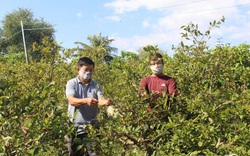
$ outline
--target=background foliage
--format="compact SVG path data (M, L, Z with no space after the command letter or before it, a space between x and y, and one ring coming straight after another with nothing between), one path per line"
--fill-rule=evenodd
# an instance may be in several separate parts
M23 30L25 38L26 48L29 53L29 54L33 56L33 59L38 59L39 54L40 55L39 51L33 51L32 48L33 43L35 42L42 45L43 39L45 37L51 41L55 40L54 39L54 33L55 31L52 25L44 21L44 19L40 19L34 18L33 14L30 10L26 9L19 8L19 9L14 11L11 13L7 14L3 20L1 21L2 29L0 26L0 54L17 53L23 52L24 50L22 34L21 27L21 20L23 23Z
M67 101L65 95L65 86L67 81L77 75L76 68L76 62L80 56L90 56L96 63L94 79L103 85L105 96L114 100L114 113L107 113L107 107L102 107L98 116L102 127L97 131L89 128L89 137L96 142L96 149L100 155L215 155L228 155L232 154L243 155L250 155L249 123L250 119L250 55L249 51L250 45L242 44L234 47L229 45L219 45L211 48L207 46L206 41L210 38L209 34L213 27L217 26L225 20L211 22L208 30L204 33L199 31L198 25L190 23L183 27L182 37L187 39L187 43L182 42L174 48L175 54L172 58L156 46L149 45L140 49L138 53L123 51L120 56L116 56L111 52L117 49L109 45L113 40L100 34L88 37L91 44L76 42L83 47L71 49L60 49L56 42L50 42L49 38L43 38L42 42L34 42L31 50L39 52L39 60L31 56L29 66L25 62L24 53L10 53L0 56L0 154L7 155L66 155L64 136L72 132L72 124L68 122L67 111ZM170 96L170 103L166 102L167 96L154 103L156 109L147 113L147 104L138 94L139 83L142 77L150 74L147 60L147 56L154 51L161 51L164 56L165 67L164 73L175 78L178 83L179 95L174 101Z

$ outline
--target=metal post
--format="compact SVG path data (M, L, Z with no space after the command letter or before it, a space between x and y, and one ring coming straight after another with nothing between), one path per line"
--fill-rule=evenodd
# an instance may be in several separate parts
M26 60L27 65L28 63L28 57L26 47L25 39L24 35L23 24L21 20L21 25L22 33L23 41L25 54Z

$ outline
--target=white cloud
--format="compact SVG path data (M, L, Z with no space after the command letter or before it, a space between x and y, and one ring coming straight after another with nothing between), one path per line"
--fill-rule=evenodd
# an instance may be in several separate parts
M191 22L195 24L198 24L199 28L203 32L209 28L209 22L212 22L214 20L218 21L224 16L226 20L221 24L221 28L213 28L211 35L215 35L215 38L212 37L211 41L215 44L219 37L223 40L230 41L234 39L249 41L250 31L248 30L250 26L249 17L250 11L243 11L239 9L238 5L243 4L249 3L249 0L227 0L227 2L223 1L216 0L202 1L194 1L188 0L184 2L181 0L157 0L159 1L151 0L115 0L115 1L105 4L106 7L114 8L114 13L119 14L138 11L141 20L142 28L148 28L146 34L140 35L135 34L131 37L126 37L120 36L115 39L115 45L121 48L121 50L132 49L138 50L139 46L140 47L146 46L147 44L158 45L176 45L181 41L180 28L181 26L186 25ZM140 15L140 8L145 8L151 11L156 11L151 16L146 16L143 20L143 11Z
M78 12L77 15L78 18L81 18L82 17L82 13L80 12Z
M150 26L149 20L144 20L142 24L143 28L146 28Z
M118 14L122 14L124 13L138 10L138 9L143 7L150 10L153 9L157 9L161 10L165 8L169 8L184 5L190 3L188 0L185 2L182 1L184 0L156 0L158 1L152 0L117 0L104 4L105 8L106 7L114 8L115 13Z
M129 38L125 38L117 36L118 37L114 37L112 38L116 40L113 42L113 43L115 47L119 47L120 48L119 51L124 50L128 50L128 49L133 47L131 46L130 45L131 39ZM137 49L133 49L134 51Z
M173 39L173 34L177 33L175 32L169 32L167 33L158 33L160 34L155 33L143 36L134 35L134 36L126 38L120 36L114 37L115 40L113 44L114 44L115 47L119 47L120 48L119 50L131 51L135 52L140 48L145 46L149 44L154 45L160 45L158 44L164 45L163 50L171 51L170 50L171 46L178 40L179 42L181 38L180 37L174 38ZM171 44L172 42L173 44Z
M109 3L104 4L105 7L109 7L114 8L115 13L118 14L119 14L132 11L136 10L141 6L140 3L139 4L137 0L117 0Z
M121 21L120 17L116 15L112 16L106 16L106 19L109 19L115 21Z

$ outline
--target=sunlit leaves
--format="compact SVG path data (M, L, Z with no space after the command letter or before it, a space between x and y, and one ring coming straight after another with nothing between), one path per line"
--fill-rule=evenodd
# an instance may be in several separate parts
M96 149L100 155L213 155L228 155L232 154L243 155L249 155L249 144L250 96L249 85L250 79L249 44L243 44L233 47L229 45L219 45L211 49L207 47L206 42L209 37L211 29L201 32L196 24L191 23L182 27L185 32L181 35L192 43L180 42L179 47L175 48L176 53L172 58L163 53L164 65L164 73L176 79L178 83L178 96L174 98L164 95L155 102L148 94L142 99L138 89L141 78L150 74L147 58L148 54L158 51L158 47L149 45L141 49L142 54L123 51L120 56L115 57L108 63L97 57L95 53L86 55L93 56L96 62L94 80L103 85L104 96L113 99L113 107L100 107L98 117L101 126L97 131L90 125L86 130L89 134L89 139L95 140ZM77 75L76 68L77 57L74 57L75 50L64 50L64 58L56 57L52 67L48 60L50 55L45 56L43 61L27 65L23 62L18 63L14 61L15 56L10 55L0 58L0 131L1 140L0 153L27 155L37 154L44 155L59 155L66 151L63 140L65 134L70 134L73 130L67 116L67 101L64 94L66 81ZM36 45L36 49L48 54L50 50L42 46ZM214 21L210 23L211 28L225 21L222 19L218 22ZM148 103L154 106L153 110L148 112ZM83 50L80 54L88 54ZM71 62L64 63L69 58ZM107 108L115 108L111 110Z

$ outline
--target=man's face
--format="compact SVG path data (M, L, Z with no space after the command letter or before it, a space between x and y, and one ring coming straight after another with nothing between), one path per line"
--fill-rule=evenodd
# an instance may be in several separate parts
M89 82L92 78L93 73L94 69L94 66L92 65L85 65L79 68L78 69L78 73L80 77L80 79L84 81L85 82Z
M79 71L84 72L91 72L91 74L94 70L94 66L92 65L85 65L81 67L78 67L78 73Z
M163 64L162 60L151 60L150 62L150 66L153 66L158 65L156 66L160 65L164 65Z
M163 66L163 61L161 60L151 60L150 63L150 67L152 71L153 74L156 75L162 74Z

